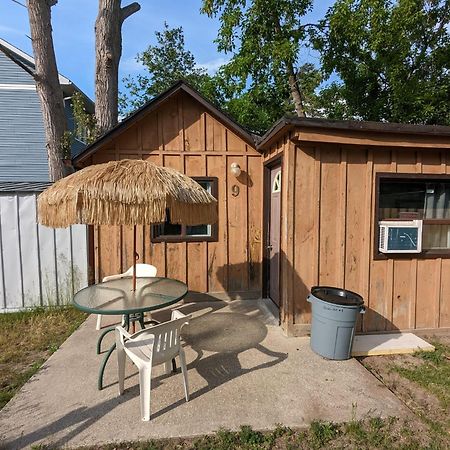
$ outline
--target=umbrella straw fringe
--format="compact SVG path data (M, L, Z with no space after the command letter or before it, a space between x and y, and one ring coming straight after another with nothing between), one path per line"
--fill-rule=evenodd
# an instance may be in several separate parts
M192 179L170 168L164 168L147 161L137 160L121 160L88 167L56 182L38 197L38 219L41 224L55 228L68 226L75 223L99 225L131 225L164 223L168 209L172 222L188 225L210 224L217 222L217 200Z

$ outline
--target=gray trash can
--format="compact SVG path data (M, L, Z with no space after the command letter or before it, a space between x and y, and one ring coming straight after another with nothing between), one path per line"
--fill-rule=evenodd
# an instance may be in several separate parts
M311 291L306 300L312 304L312 313L311 336L310 344L313 351L326 358L336 360L344 360L350 358L356 322L358 314L363 314L365 310L363 298L358 294L347 290L334 287L320 286L311 288Z

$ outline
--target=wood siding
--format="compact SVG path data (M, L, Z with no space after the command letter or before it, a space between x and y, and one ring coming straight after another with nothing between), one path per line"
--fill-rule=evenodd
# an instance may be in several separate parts
M171 97L156 110L150 113L96 152L88 162L99 163L117 159L132 158L145 159L164 166L174 168L190 176L204 176L217 177L219 209L218 242L150 243L150 226L139 227L137 242L141 262L151 263L157 267L159 275L171 277L187 282L189 288L192 292L221 294L228 297L259 297L261 292L262 157L257 151L228 129L200 104L186 93L179 93ZM95 276L97 281L110 274L120 273L132 266L132 229L125 227L96 227L94 237ZM237 180L230 172L231 162L238 162L243 172ZM239 195L235 196L232 191L234 185L239 186Z
M288 334L302 334L307 330L310 319L310 308L305 299L311 287L318 284L339 286L361 293L368 309L357 329L364 332L450 327L450 283L446 274L450 269L450 259L391 258L382 260L374 260L374 241L375 177L377 172L440 174L450 173L450 160L445 149L380 147L294 141L296 145L287 138L272 146L265 154L265 160L283 154L282 273L281 301L283 306L281 315L284 328Z

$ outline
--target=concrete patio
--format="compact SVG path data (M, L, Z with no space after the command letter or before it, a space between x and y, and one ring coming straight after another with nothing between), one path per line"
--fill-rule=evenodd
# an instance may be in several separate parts
M0 448L20 449L39 444L51 444L70 447L119 441L207 434L222 428L234 429L246 424L258 429L268 429L280 424L292 427L305 427L314 419L342 421L369 416L407 416L408 412L398 399L354 359L342 362L326 360L310 351L308 338L285 338L263 301L205 302L182 305L179 309L194 316L190 326L184 331L191 399L185 403L181 374L163 375L162 367L156 368L152 386L151 422L140 421L138 380L136 368L128 363L124 396L118 395L115 353L105 371L105 389L97 391L97 375L102 356L95 354L97 334L94 317L90 317L61 347L0 413ZM162 312L154 318L166 320L168 312ZM108 343L113 342L110 334Z

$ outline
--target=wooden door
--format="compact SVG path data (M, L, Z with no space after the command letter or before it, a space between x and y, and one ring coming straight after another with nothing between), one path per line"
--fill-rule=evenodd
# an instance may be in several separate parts
M270 183L266 192L269 196L269 209L267 229L268 231L267 246L268 266L268 290L269 296L276 305L279 306L280 267L280 236L281 202L281 164L270 168L270 177L268 177Z

